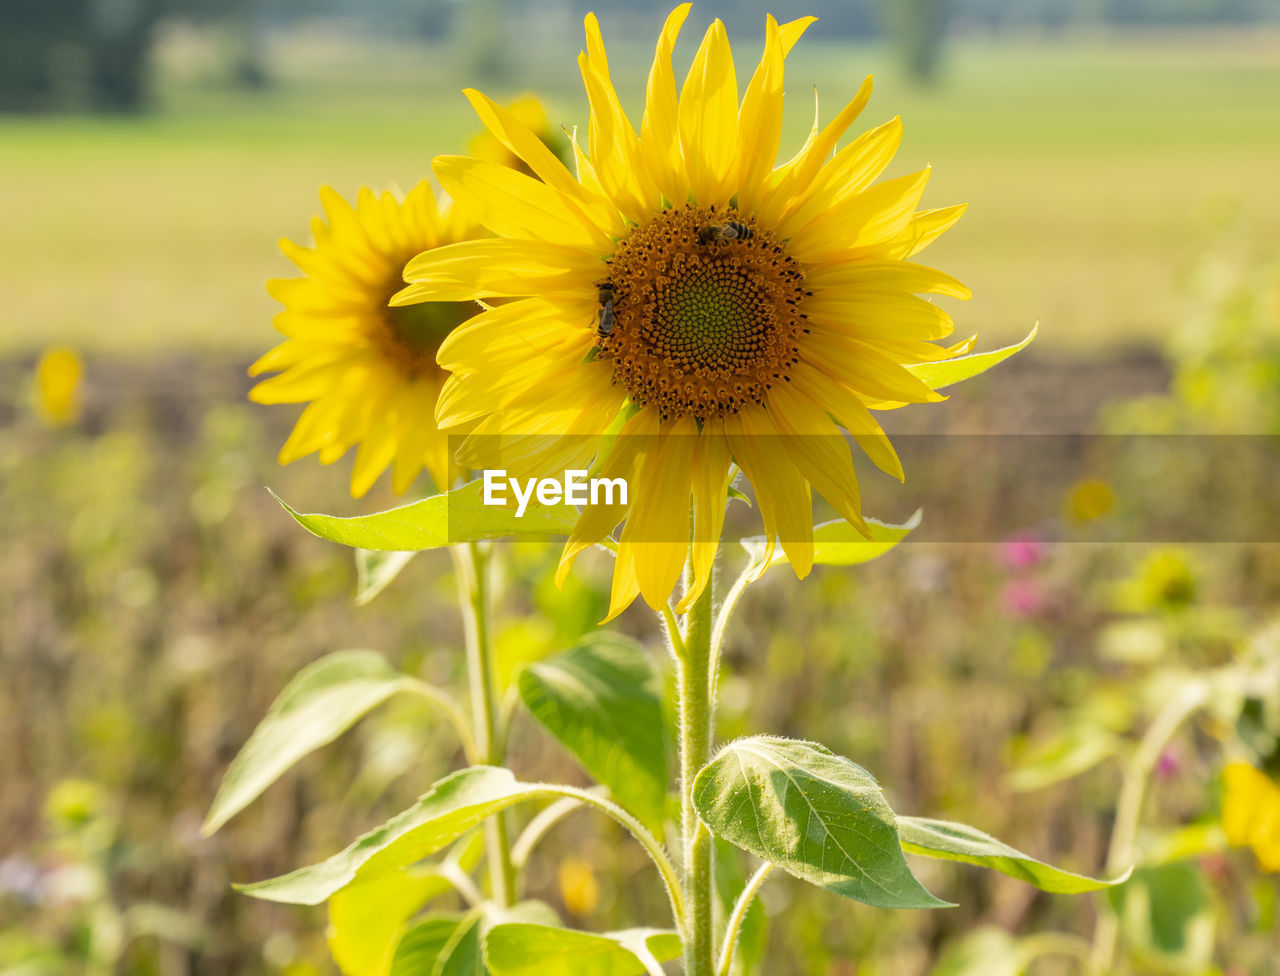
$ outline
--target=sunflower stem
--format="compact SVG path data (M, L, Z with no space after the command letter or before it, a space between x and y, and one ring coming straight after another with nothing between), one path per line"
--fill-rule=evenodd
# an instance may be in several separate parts
M714 955L713 908L713 843L709 831L699 819L692 800L693 779L709 760L713 735L714 703L710 678L713 586L709 583L688 612L682 640L672 646L681 649L677 656L683 858L687 910L684 931L685 976L712 976Z
M1137 837L1149 781L1161 754L1184 721L1204 704L1207 692L1200 683L1189 683L1167 700L1145 733L1127 767L1124 775L1106 862L1106 873L1113 876L1131 867L1137 854ZM1108 902L1103 902L1092 944L1092 967L1099 973L1111 973L1116 950L1119 931L1119 920Z
M455 561L466 641L468 678L471 691L475 749L478 762L499 767L505 763L505 734L498 700L496 663L490 639L488 584L488 552L475 542L451 548ZM491 899L501 907L509 907L514 901L516 872L511 857L506 812L499 812L485 821L486 859L490 874Z

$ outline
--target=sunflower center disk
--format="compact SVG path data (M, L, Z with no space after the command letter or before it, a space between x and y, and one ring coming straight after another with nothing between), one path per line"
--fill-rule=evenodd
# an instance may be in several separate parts
M633 402L641 405L656 404L664 419L691 415L700 420L738 412L746 403L761 403L770 387L784 378L797 360L796 338L804 328L799 306L805 294L803 272L778 241L732 210L716 211L688 206L664 211L623 241L611 261L609 279L600 283L602 302L611 301L612 325L600 327L600 358L613 362L614 383L626 387Z
M428 302L410 305L386 307L374 339L381 348L383 354L400 365L406 375L413 376L436 369L435 358L439 346L452 330L481 310L474 302ZM391 293L404 286L398 277Z

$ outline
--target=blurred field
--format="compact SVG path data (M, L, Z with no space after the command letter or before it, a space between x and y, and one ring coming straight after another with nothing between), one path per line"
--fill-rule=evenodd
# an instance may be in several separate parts
M303 763L212 840L197 831L221 773L291 674L337 648L374 647L406 670L442 684L460 681L462 635L444 554L420 556L373 606L354 607L351 554L302 533L261 490L267 483L305 510L372 511L395 503L384 481L359 504L345 494L350 458L324 470L311 457L281 470L274 457L298 411L248 404L244 364L274 341L265 278L290 272L274 241L305 238L318 186L409 185L428 174L431 155L462 150L474 128L455 51L311 31L275 41L275 86L256 96L221 88L207 38L171 33L162 45L160 110L138 118L0 117L0 777L0 972L24 973L309 976L330 972L322 912L253 902L228 887L321 858L407 803L460 758L453 739L422 709L394 704ZM940 406L895 414L895 432L1070 432L1104 429L1208 433L1280 430L1280 304L1274 260L1280 229L1280 34L1069 36L956 42L936 93L909 88L884 49L837 47L816 33L793 51L785 154L800 143L811 116L810 83L819 86L825 120L872 70L879 86L864 123L903 114L908 134L894 171L935 164L928 205L970 201L968 216L927 255L975 288L957 321L993 345L1043 323L1038 344ZM1115 763L1037 793L1013 794L1008 773L1100 688L1140 711L1141 665L1110 654L1118 629L1161 632L1161 666L1180 671L1230 661L1261 640L1280 600L1280 548L1261 545L1189 547L1187 604L1127 606L1116 596L1147 579L1149 546L1070 544L1071 524L1009 526L1043 544L1032 566L1012 563L1005 546L914 543L857 571L820 569L803 585L779 570L753 589L729 635L720 738L764 730L818 739L874 769L900 810L971 821L1036 854L1083 872L1101 867L1119 785ZM978 925L1089 935L1101 899L1055 897L969 867L931 864L922 876L959 910L887 914L779 878L764 891L773 938L762 973L921 976L953 940ZM580 815L530 864L530 888L578 928L666 924L642 855L608 823ZM605 612L609 565L586 556L561 593L550 582L555 549L528 544L504 549L496 641L508 664L564 648ZM1247 850L1195 860L1218 945L1214 974L1275 976L1277 897ZM1148 818L1157 829L1217 820L1223 726L1207 718L1176 737L1176 769L1153 786ZM574 66L580 26L557 21L524 38L499 97L537 88L567 124L586 119ZM83 416L64 428L40 423L28 403L35 351L65 341L87 353ZM524 779L583 779L526 716L514 726L512 765ZM604 21L614 71L634 112L649 56L651 33ZM1124 518L1177 480L1132 470L1096 538L1132 536ZM576 906L554 868L565 853L583 861L599 888L593 904ZM652 618L637 606L618 622L661 654ZM686 65L703 23L692 23L675 61ZM972 481L998 509L1006 500L978 471ZM741 86L759 42L738 45ZM883 517L907 514L896 482ZM932 477L925 462L908 472L909 487Z
M939 92L911 91L884 50L832 46L816 31L789 58L789 122L782 153L797 147L812 116L811 83L821 92L823 119L830 118L866 72L876 73L878 90L864 118L869 126L901 112L908 132L894 170L936 166L926 204L971 203L966 219L928 255L972 285L976 298L960 315L960 326L995 340L1014 338L1039 319L1044 344L1079 351L1158 338L1176 314L1178 281L1215 225L1237 214L1239 249L1259 252L1280 235L1280 186L1273 177L1280 152L1280 34L990 41L970 40L953 47ZM462 150L476 125L459 90L465 77L448 49L343 40L335 33L315 32L276 43L277 87L255 97L219 89L207 75L208 53L198 35L174 35L163 46L161 112L139 119L0 118L0 351L30 350L60 340L97 352L148 353L179 349L218 349L248 355L270 343L272 304L261 283L291 268L274 247L279 235L305 239L318 185L327 182L350 194L361 184L409 186L426 175L432 155ZM511 63L515 82L488 88L503 96L530 86L548 94L553 118L571 124L586 121L574 60L581 42L577 25L554 23ZM635 111L651 51L605 21L615 79L631 84L627 105ZM739 83L744 85L759 44L753 37L738 45ZM687 64L698 25L692 25L675 61Z

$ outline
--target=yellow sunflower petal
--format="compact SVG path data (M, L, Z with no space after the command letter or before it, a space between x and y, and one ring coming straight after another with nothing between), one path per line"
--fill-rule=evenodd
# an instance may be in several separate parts
M681 150L677 126L677 94L671 61L672 51L680 30L691 8L691 3L681 3L669 15L658 39L647 86L645 108L641 125L642 140L645 147L645 156L654 182L665 199L671 202L681 202L688 192L688 178Z
M826 409L851 435L876 466L900 481L905 481L905 476L901 463L888 437L872 416L860 396L825 373L806 362L797 363L793 376L795 384L816 402L823 404Z
M664 427L652 450L640 457L632 489L635 494L620 545L631 548L640 592L650 607L657 609L667 603L684 567L688 550L690 499L696 424L691 416Z
M584 19L588 51L580 54L579 64L586 89L591 113L589 132L590 155L599 178L610 198L628 218L638 222L657 204L657 191L650 183L637 136L623 109L610 79L606 54L596 17L592 12Z
M847 337L870 341L881 339L908 339L927 340L942 339L954 331L953 319L945 310L915 295L907 293L882 293L831 290L819 293L805 303L805 312L814 335Z
M869 187L889 165L900 144L902 133L901 119L896 117L888 122L865 133L848 146L840 150L822 170L805 195L805 200L790 213L778 226L778 233L784 237L791 237L830 206Z
M970 289L955 278L937 269L905 261L864 261L855 263L823 266L810 270L806 275L806 284L816 295L829 289L849 289L862 293L935 293L966 300L972 297Z
M841 343L830 343L820 349L820 356L810 361L816 368L853 389L868 396L916 403L939 402L945 398L897 362L877 350L873 344L849 337Z
M616 554L609 609L601 624L609 622L629 606L640 592L636 571L634 556L634 545L622 544Z
M608 479L624 479L629 486L637 484L636 472L637 462L642 453L652 450L659 427L656 411L640 411L623 425L608 455L593 476ZM563 550L557 570L556 580L558 586L562 584L577 556L612 532L625 517L630 506L630 498L625 504L619 499L613 504L599 504L586 507L582 512Z
M738 117L740 140L737 179L738 208L747 213L756 211L769 184L769 178L777 159L782 126L784 71L785 55L816 17L805 17L779 27L772 15L766 15L765 45L761 59L743 97Z
M884 249L884 257L891 259L903 259L921 252L939 236L957 222L967 209L967 203L948 207L918 212L911 220L900 237Z
M432 440L445 438L433 422L434 401L426 391L422 391L417 395L406 396L400 418L400 427L393 472L393 491L403 493L422 470ZM441 492L449 487L447 482L436 485Z
M531 357L539 357L567 350L581 361L594 343L595 300L571 294L518 300L486 310L457 328L446 337L437 354L437 362L446 369L466 371L469 363L481 362L495 369L515 366Z
M816 264L837 261L855 251L876 246L900 237L908 229L931 172L927 169L878 184L863 192L849 197L826 210L807 225L791 243L791 254L799 261Z
M613 250L613 241L564 196L543 182L499 164L462 156L438 156L433 162L433 169L442 186L460 203L470 208L485 226L502 236L539 240L579 248L600 256L608 256Z
M781 544L798 577L802 579L808 575L813 563L812 500L809 484L789 459L782 445L782 438L765 409L753 406L725 419L725 429L734 458L752 484L764 526L766 536L776 540Z
M859 485L847 442L821 405L794 388L794 384L783 383L769 392L768 408L780 432L785 435L782 444L797 468L812 485L842 516L870 539L870 532L862 515Z
M485 126L516 155L522 159L541 180L571 201L606 234L615 235L622 231L622 223L619 213L602 194L592 192L576 179L539 137L509 111L474 89L465 89L464 93Z
M776 224L791 210L803 202L805 192L831 154L838 139L856 119L869 101L873 89L872 79L868 75L855 96L831 122L819 132L813 133L795 157L774 171L770 187L758 210L760 218L770 224Z
M727 437L722 420L710 419L705 421L696 441L693 465L693 500L694 528L690 556L692 583L675 608L677 612L687 612L711 581L725 518L731 459Z
M688 182L692 197L702 206L725 207L733 193L732 181L738 146L738 95L732 53L723 23L717 18L708 29L686 77L681 93L677 112L681 149L688 171Z
M353 498L359 498L364 496L395 457L396 449L395 427L393 421L384 416L366 434L357 451L352 470L350 489Z
M604 262L579 249L529 240L485 239L445 245L415 256L404 268L405 280L414 283L395 294L390 301L394 307L424 301L447 302L465 301L478 298L534 295L552 291L579 289L589 290L605 270Z

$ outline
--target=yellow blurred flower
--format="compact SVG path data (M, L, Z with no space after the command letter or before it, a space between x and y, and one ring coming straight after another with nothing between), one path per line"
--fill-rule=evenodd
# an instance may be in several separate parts
M1079 522L1093 521L1109 513L1114 506L1115 498L1113 489L1105 482L1099 479L1084 479L1073 485L1068 493L1066 503L1066 513L1071 520Z
M576 557L625 521L615 563L610 618L641 594L653 608L664 605L690 557L691 583L677 609L686 610L710 581L734 465L752 483L770 546L780 542L798 576L806 576L813 562L811 486L865 533L859 490L844 430L887 473L902 478L900 460L870 410L943 400L926 377L907 368L951 359L971 345L934 345L954 330L950 315L922 292L968 299L970 291L950 275L909 261L962 216L964 206L918 211L929 169L877 183L901 141L901 121L893 119L834 150L871 96L870 78L827 127L815 130L793 159L775 168L782 127L783 59L814 19L767 23L764 54L739 103L732 53L721 21L709 27L682 88L677 88L670 57L690 5L682 3L669 17L658 40L639 131L621 109L596 17L586 17L586 51L579 58L591 112L588 152L574 144L575 171L567 169L530 126L477 90L466 93L492 136L523 162L515 168L473 157L438 157L434 169L443 186L500 238L437 249L411 261L396 306L498 295L518 299L477 317L444 342L438 360L451 371L436 414L442 424L477 424L460 457L475 468L522 466L527 475L584 467L629 484L628 503L585 508L561 558L561 579Z
M575 857L567 857L561 863L558 870L558 878L561 897L565 908L574 916L584 916L594 911L599 901L599 886L591 866L583 860Z
M82 359L75 350L64 346L55 346L47 349L40 357L35 368L34 387L36 412L49 425L58 426L70 424L79 419L81 408L81 389L84 371Z
M572 161L571 145L562 129L552 126L543 103L533 94L527 92L505 106L511 116L533 133L555 156L567 163ZM468 145L468 153L473 157L502 165L536 177L525 161L488 129L484 129L471 139Z
M87 780L77 779L65 779L60 781L50 790L45 802L45 813L49 821L61 827L73 827L82 825L95 817L101 812L103 805L103 793L98 785Z
M1239 847L1250 847L1254 852L1261 868L1268 872L1280 872L1280 787L1265 774L1248 763L1234 762L1226 766L1223 773L1225 791L1222 806L1223 827L1229 844Z
M250 375L282 371L252 388L249 398L262 404L309 402L279 454L282 465L315 451L326 465L358 445L350 486L353 497L363 496L387 467L393 465L393 491L403 494L425 466L439 490L447 490L456 474L445 434L438 429L433 414L444 374L435 361L437 348L448 333L480 309L471 300L434 302L407 308L389 308L388 299L403 286L402 270L407 259L421 252L482 234L461 208L439 208L428 183L422 182L403 198L362 188L354 208L330 187L321 188L321 199L329 222L313 218L314 247L308 248L283 239L280 248L304 273L304 277L272 280L267 288L286 308L275 317L274 326L288 338L250 366Z

